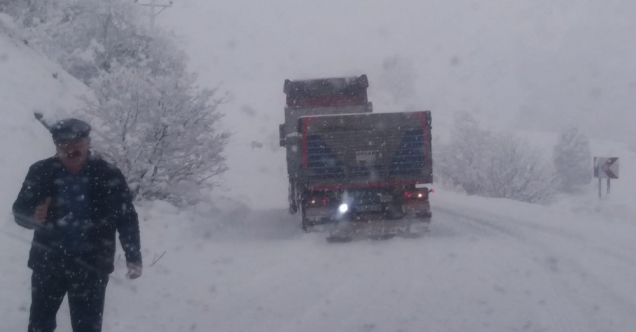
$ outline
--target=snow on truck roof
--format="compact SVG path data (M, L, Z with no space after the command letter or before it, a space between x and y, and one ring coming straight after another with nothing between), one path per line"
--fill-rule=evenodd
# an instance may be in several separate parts
M328 114L308 115L300 116L299 119L312 118L329 118L333 117L352 116L360 116L381 117L389 115L401 116L405 114L412 115L418 114L419 115L423 113L429 112L431 111L427 111L424 110L420 111L398 112L390 112L368 113L348 113Z

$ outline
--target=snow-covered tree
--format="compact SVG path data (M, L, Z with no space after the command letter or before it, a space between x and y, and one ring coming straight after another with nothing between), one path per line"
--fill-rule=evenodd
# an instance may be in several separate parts
M567 192L571 192L591 182L593 177L592 166L592 159L590 149L589 140L577 127L571 126L561 132L557 143L554 148L553 161L560 190Z
M151 75L151 69L128 67L115 62L108 72L104 71L90 83L95 92L96 102L86 97L86 112L98 130L95 144L111 158L124 173L138 198L167 200L178 205L196 202L203 189L213 188L215 177L226 170L225 159L222 153L230 134L217 129L218 121L223 115L217 109L224 99L214 99L215 90L201 90L194 88L195 75L184 71L170 71L163 75Z
M414 96L415 92L415 86L417 78L413 62L406 58L398 56L392 56L384 59L380 76L379 84L380 88L390 94L395 104L402 102Z
M149 32L146 28L146 18L137 2L130 0L64 0L52 1L30 0L0 0L0 9L10 14L23 29L27 42L61 65L64 69L94 90L94 96L84 98L86 105L83 116L91 119L97 135L94 140L96 147L111 158L122 170L138 198L149 199L165 199L177 204L194 202L201 191L213 186L215 177L226 169L222 152L228 139L228 134L219 130L217 124L222 115L217 109L224 97L215 99L215 91L195 88L195 76L187 71L187 58L174 36L162 31Z
M481 170L485 156L484 154L485 148L489 143L491 133L480 128L475 119L469 113L461 112L455 114L454 121L454 126L451 133L451 141L445 145L440 145L438 149L435 168L441 180L450 182L450 184L460 186L470 195L476 195L480 193L485 180L482 176Z
M533 203L549 203L555 194L554 172L550 164L544 161L543 154L538 150L533 148L526 142L511 134L495 132L481 128L475 119L468 113L461 112L456 114L450 142L442 146L436 163L437 173L443 182L463 188L468 194L489 197L506 198Z
M47 1L32 0L22 1L0 0L8 3L4 6L24 28L28 43L35 46L51 59L59 63L72 75L86 83L96 76L100 70L107 70L112 62L140 63L147 59L146 52L152 39L149 33L143 24L140 6L129 0L69 0Z
M33 21L39 17L45 16L51 9L51 7L56 5L48 1L26 0L0 0L0 12L5 13L13 17L18 23L26 25L31 25Z

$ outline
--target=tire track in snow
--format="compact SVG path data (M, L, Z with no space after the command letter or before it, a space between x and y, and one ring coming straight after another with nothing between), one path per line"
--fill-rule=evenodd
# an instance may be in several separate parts
M632 326L636 322L631 316L636 310L636 302L629 296L609 285L608 281L596 276L600 271L584 267L580 262L581 256L602 254L601 261L608 258L620 261L622 264L617 269L623 271L619 275L635 276L636 266L633 260L628 259L605 248L591 247L587 245L587 239L579 234L569 234L555 227L544 227L544 225L534 225L517 220L512 221L501 217L489 219L478 217L475 213L468 215L446 208L437 207L436 213L448 216L450 220L478 230L484 235L509 237L516 242L511 242L510 248L537 257L537 263L552 278L552 289L570 300L562 303L564 308L578 307L577 312L568 309L568 323L560 328L575 331L584 331L593 326L592 331L613 331L617 327L608 327L616 320L626 320L624 327ZM604 317L599 317L599 307L607 306L610 301L614 307L605 311ZM581 318L589 322L588 326L577 323ZM632 286L636 280L627 281L622 286ZM603 299L607 301L600 306L595 302ZM567 275L561 269L568 268ZM544 261L538 257L548 257ZM559 246L561 250L554 250ZM623 312L619 316L616 312ZM579 254L574 255L572 251Z
M145 313L134 320L140 331L153 329L159 332L189 331L192 324L199 331L345 331L467 331L480 332L503 331L550 331L595 332L629 327L629 303L607 295L605 279L597 276L573 253L586 239L575 232L570 236L552 233L542 227L524 227L497 218L481 218L477 211L465 217L450 208L436 208L430 233L419 239L396 238L386 241L364 241L342 244L329 244L324 240L325 234L305 234L296 230L297 224L282 211L268 211L257 213L237 225L228 238L213 238L201 247L185 247L186 261L173 256L162 259L159 265L169 265L173 272L165 275L146 275L149 283L142 286L144 307L156 310L159 314ZM128 303L120 303L120 318L127 316ZM169 300L170 311L161 314L162 309ZM105 331L117 331L118 326L110 326ZM177 289L172 291L152 293L160 289ZM200 262L201 267L192 268L192 262ZM172 293L169 298L161 297L165 292ZM593 308L596 303L602 304L600 309ZM553 245L563 241L564 247ZM182 242L181 237L170 241ZM212 286L215 292L206 291Z
M438 208L433 212L437 215L441 214L445 216L445 222L453 223L452 227L469 228L467 235L472 236L477 235L481 236L480 240L489 240L493 237L499 239L504 239L504 247L501 249L508 251L513 250L522 254L522 258L530 258L538 270L545 272L537 276L533 275L533 279L539 279L543 280L542 284L551 284L550 292L560 294L560 296L552 296L549 301L558 301L554 304L548 304L546 299L539 300L539 305L544 305L546 310L542 310L549 318L545 319L550 326L546 328L546 331L557 331L574 332L587 331L586 325L581 321L587 317L579 310L574 310L571 302L562 300L566 297L564 289L559 285L554 285L555 281L553 276L553 272L539 257L546 254L537 254L537 250L532 250L527 246L528 242L527 237L500 225L490 222L478 219L473 216L468 217L450 210ZM547 306L550 305L554 308L559 308L559 314L557 315Z

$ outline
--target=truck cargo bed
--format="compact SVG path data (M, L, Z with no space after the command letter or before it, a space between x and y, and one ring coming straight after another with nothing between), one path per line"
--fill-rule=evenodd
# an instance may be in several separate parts
M312 190L404 185L432 182L431 136L430 138L431 121L430 112L349 114L301 117L298 121L298 130L301 134L300 148L301 152L301 166L300 177L305 187Z

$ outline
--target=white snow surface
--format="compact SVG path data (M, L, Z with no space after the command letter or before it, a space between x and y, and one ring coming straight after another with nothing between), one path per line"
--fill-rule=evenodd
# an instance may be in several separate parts
M164 202L141 205L143 251L146 262L145 276L135 281L125 280L123 262L119 260L107 294L104 331L479 331L630 331L636 323L636 296L635 224L633 219L606 219L598 215L503 200L477 198L439 191L432 195L434 218L430 232L424 238L329 244L321 233L302 234L295 218L287 216L284 210L255 211L235 217L225 215L222 219L179 211ZM28 272L24 265L29 244L8 238L12 252L3 256L2 265L6 275L3 291L2 316L4 324L12 330L24 329L29 301ZM69 330L68 310L65 305L58 316L61 331ZM151 266L152 260L165 252L164 256Z
M125 266L120 254L107 292L104 331L174 332L179 331L542 331L632 331L636 325L636 241L636 216L633 203L635 153L627 146L610 142L592 141L594 153L622 156L622 174L611 196L599 201L592 185L580 196L562 197L558 204L548 207L503 200L474 197L439 190L431 196L434 217L430 232L424 238L328 244L323 233L301 233L297 218L287 215L284 209L264 208L252 209L227 201L218 205L234 204L232 210L198 206L196 211L180 211L161 201L139 205L145 270L141 280L125 280ZM14 224L10 208L30 163L53 154L49 134L33 118L32 111L41 110L52 116L78 107L76 96L86 92L86 88L22 42L5 21L7 17L0 17L0 108L4 119L0 123L0 187L0 300L1 332L26 330L30 300L30 271L26 266L32 233ZM262 158L263 163L244 163L235 171L260 175L257 198L267 191L268 184L280 188L282 151L267 150L251 151L245 148L233 158ZM64 303L58 317L58 331L70 331L68 306ZM282 105L281 88L259 92L272 98L269 104ZM276 141L275 126L270 136L265 128L254 124L253 129L272 143ZM265 199L268 203L284 196L284 190L275 190ZM247 144L249 135L243 135L235 146ZM272 123L270 116L261 114L255 118ZM261 86L245 84L243 92ZM544 134L537 144L548 144Z
M7 15L0 13L0 109L2 120L0 138L0 164L5 171L0 177L0 188L14 188L21 183L29 165L38 160L53 155L53 144L49 133L34 117L33 113L37 111L44 114L46 118L50 119L69 114L80 106L77 97L88 93L88 88L65 72L60 66L49 61L25 43ZM5 212L8 205L15 197L13 192L4 190L0 194L0 205Z
M139 282L134 293L125 287L111 287L110 298L126 299L120 303L110 300L106 315L106 330L173 331L360 331L629 331L634 325L636 260L632 254L636 248L632 239L636 226L632 220L606 220L599 216L509 201L478 198L443 192L432 195L435 217L429 235L420 239L394 239L387 241L366 241L337 245L325 243L324 234L301 234L296 221L281 210L259 211L239 220L225 220L223 229L210 238L194 237L173 220L159 217L171 214L157 206L147 207L157 219L150 220L166 226L148 232L143 236L151 252L168 252L155 266L147 269L146 281ZM201 221L192 223L202 234ZM115 325L115 320L129 325Z

